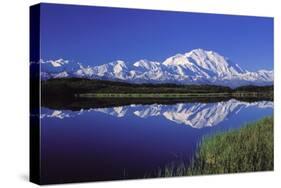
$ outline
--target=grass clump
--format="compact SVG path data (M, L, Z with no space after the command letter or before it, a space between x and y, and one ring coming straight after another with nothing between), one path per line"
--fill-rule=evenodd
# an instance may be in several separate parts
M216 135L203 138L201 143L198 148L195 156L191 164L187 167L182 165L178 166L167 166L159 171L158 172L158 176L171 176L194 175L211 174L230 173L273 170L274 163L273 142L273 117L268 117L254 123L251 123L238 130L233 130L228 132L215 134Z

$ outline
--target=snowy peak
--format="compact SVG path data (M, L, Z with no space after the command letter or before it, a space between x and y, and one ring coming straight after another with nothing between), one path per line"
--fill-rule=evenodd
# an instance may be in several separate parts
M114 69L121 70L124 68L128 68L127 67L124 61L120 60L118 60L116 61L111 62L107 65L109 65ZM106 65L108 64L104 64Z
M108 63L95 66L88 66L62 59L45 61L41 60L41 72L42 79L56 78L61 77L77 77L93 79L115 80L133 83L166 83L189 84L206 84L227 86L232 87L236 87L246 85L269 85L273 84L273 70L261 70L254 72L250 72L240 67L237 63L233 63L232 61L218 53L213 51L204 50L199 48L182 54L177 54L168 58L162 62L152 61L144 59L132 63L119 60Z
M237 75L240 73L243 73L243 70L230 62L229 60L216 52L210 51L205 51L201 49L195 49L197 50L192 50L192 51L185 54L188 58L198 66L206 70L210 71L219 76L230 75L228 74Z
M167 59L163 63L163 65L171 67L180 75L186 77L190 76L194 76L194 79L200 79L205 78L209 79L211 78L216 79L220 78L227 79L231 79L234 77L239 77L239 75L244 73L243 69L242 69L237 65L231 63L228 59L217 53L212 51L206 51L202 49L196 49L191 51L184 54L178 54Z
M50 64L54 67L60 67L64 65L69 63L69 61L67 60L61 59L57 59L59 60L49 60L44 63L49 63Z
M125 79L127 72L127 67L124 61L118 60L117 61L109 63L109 65L112 67L108 68L112 70L109 72L113 73L112 76L114 76L119 79Z
M166 66L176 66L180 65L191 64L188 60L184 54L177 54L173 56L166 59L162 64Z
M140 60L136 62L133 64L133 66L146 69L148 70L153 69L151 70L159 69L157 68L161 65L160 64L159 62L144 60Z

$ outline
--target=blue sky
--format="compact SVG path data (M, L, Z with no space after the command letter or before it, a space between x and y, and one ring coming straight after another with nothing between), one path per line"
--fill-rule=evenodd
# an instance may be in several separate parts
M61 58L80 62L87 65L98 65L110 62L118 59L133 63L138 60L143 59L162 61L169 57L178 53L184 53L193 49L198 48L215 51L237 63L243 68L253 71L260 69L273 69L273 18L241 16L230 16L214 14L206 14L175 12L169 12L145 10L109 8L99 7L43 4L41 8L41 59L56 59Z

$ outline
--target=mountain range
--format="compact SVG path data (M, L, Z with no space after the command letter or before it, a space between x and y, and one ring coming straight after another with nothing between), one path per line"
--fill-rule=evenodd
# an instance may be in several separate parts
M218 125L226 119L235 114L237 114L241 111L250 107L263 108L273 108L273 101L266 101L252 102L252 103L240 101L233 99L229 99L231 100L214 103L180 103L173 105L156 104L150 105L133 105L105 108L82 109L79 111L63 110L52 110L44 108L40 117L41 119L46 118L54 118L61 119L75 117L81 115L85 113L98 112L107 114L115 117L122 118L128 115L133 115L142 118L158 117L162 117L169 121L179 124L190 126L194 128L200 129L206 127L212 127Z
M255 72L252 72L242 68L237 64L216 52L199 49L195 49L191 51L181 54L177 54L168 58L162 62L145 60L145 59L134 62L127 62L119 60L108 63L95 66L86 66L80 63L62 59L54 60L40 60L41 70L41 79L73 77L93 79L99 79L115 81L120 81L134 83L165 83L188 84L203 84L229 86L233 88L245 85L273 85L273 70L259 70Z

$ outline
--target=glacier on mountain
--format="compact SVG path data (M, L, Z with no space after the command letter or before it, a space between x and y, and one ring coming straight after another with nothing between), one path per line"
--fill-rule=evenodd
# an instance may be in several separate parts
M204 49L195 49L191 51L183 54L177 54L164 60L163 62L151 61L143 59L136 62L131 63L120 60L115 61L105 64L94 66L86 66L79 63L62 59L45 61L41 60L41 78L43 79L69 77L73 77L93 79L100 79L116 81L121 81L133 83L165 83L188 84L205 84L220 85L232 87L236 87L246 85L269 85L273 84L273 70L259 70L255 72L251 72L240 67L237 63L233 63L232 61L216 52L203 50Z

